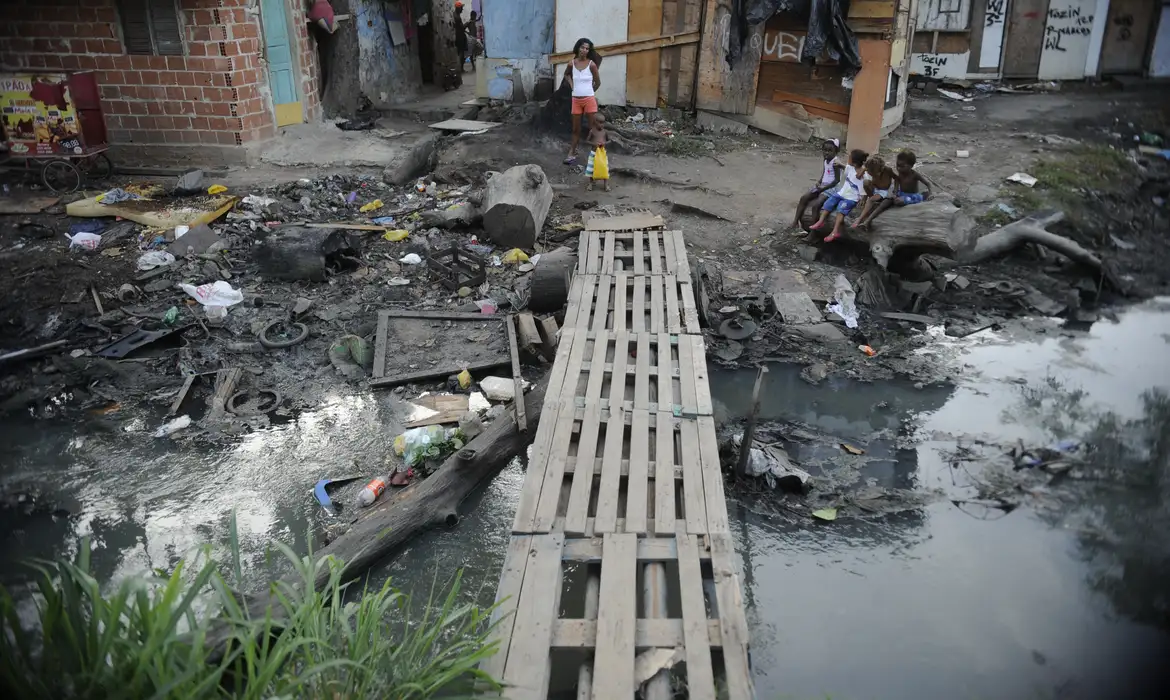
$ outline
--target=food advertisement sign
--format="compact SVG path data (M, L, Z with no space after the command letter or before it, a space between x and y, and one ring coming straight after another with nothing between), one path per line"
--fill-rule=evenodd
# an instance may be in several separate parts
M78 155L83 151L77 114L68 95L67 76L62 74L0 74L0 116L6 143L14 156L54 155Z

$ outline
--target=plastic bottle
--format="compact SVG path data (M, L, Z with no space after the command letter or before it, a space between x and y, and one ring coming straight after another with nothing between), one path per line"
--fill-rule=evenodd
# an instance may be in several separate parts
M373 504L383 493L389 480L389 476L388 475L372 479L359 493L357 500L360 507L367 507Z

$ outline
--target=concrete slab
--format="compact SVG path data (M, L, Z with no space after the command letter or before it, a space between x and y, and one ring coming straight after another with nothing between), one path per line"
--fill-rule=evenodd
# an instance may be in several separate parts
M330 122L315 124L303 124L285 128L280 135L262 145L258 159L263 164L291 168L307 166L317 168L377 168L383 170L388 181L403 184L425 169L435 153L436 135L418 123L378 120L375 129L364 131L343 131Z
M809 295L803 292L779 292L772 295L776 308L782 319L787 324L814 324L823 321L823 315L812 301Z
M440 122L429 124L429 128L447 131L470 132L482 131L493 128L501 124L497 122L484 122L461 119L449 119Z
M715 113L700 110L697 114L696 122L699 127L705 131L724 132L740 134L746 134L748 131L748 125L720 115Z

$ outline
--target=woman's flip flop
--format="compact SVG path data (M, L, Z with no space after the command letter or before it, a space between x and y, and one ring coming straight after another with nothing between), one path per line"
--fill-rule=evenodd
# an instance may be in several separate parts
M576 156L571 156L564 159L563 163L567 165L571 165L575 164L576 160Z

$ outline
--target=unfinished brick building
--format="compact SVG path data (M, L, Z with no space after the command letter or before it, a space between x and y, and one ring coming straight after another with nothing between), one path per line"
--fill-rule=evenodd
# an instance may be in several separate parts
M1 0L0 5L0 72L95 70L114 158L119 162L170 165L244 163L255 145L274 135L279 126L321 119L317 49L305 18L306 0Z

